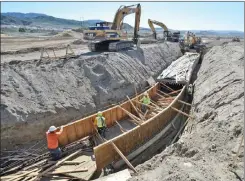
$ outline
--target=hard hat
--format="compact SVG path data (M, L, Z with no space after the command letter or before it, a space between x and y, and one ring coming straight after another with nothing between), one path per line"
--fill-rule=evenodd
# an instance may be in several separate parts
M100 110L97 114L98 116L102 116L102 112Z
M148 95L148 93L146 92L144 92L144 95Z
M51 132L54 132L57 128L54 126L50 126L49 130L47 131Z

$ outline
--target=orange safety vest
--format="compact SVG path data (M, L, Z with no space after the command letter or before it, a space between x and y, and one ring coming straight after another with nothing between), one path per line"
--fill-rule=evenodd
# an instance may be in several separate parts
M58 148L58 138L61 133L60 132L56 132L52 133L46 132L47 141L48 147L48 149L54 149Z

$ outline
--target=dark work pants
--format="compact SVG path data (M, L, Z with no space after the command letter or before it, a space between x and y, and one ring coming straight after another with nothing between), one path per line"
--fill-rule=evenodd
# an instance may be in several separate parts
M99 128L98 126L98 131L100 135L104 138L105 138L105 133L106 127L101 127Z
M62 153L60 148L59 147L55 149L49 149L51 156L53 161L59 160L61 157L61 153Z

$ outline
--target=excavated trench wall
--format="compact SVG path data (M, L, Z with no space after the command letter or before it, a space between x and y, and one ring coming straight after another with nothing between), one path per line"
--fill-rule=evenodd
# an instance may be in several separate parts
M169 146L162 152L156 155L151 159L136 167L138 174L128 180L133 181L146 181L150 180L163 181L190 180L200 181L204 180L217 181L217 180L228 181L244 180L244 145L238 154L237 152L243 136L244 126L244 46L243 42L232 42L226 43L219 46L215 46L205 54L194 84L195 85L192 104L193 105L190 114L195 118L189 121L180 139L174 144ZM237 154L238 156L236 162L234 159ZM234 162L236 167L231 167Z
M135 92L134 85L138 91L147 85L146 80L152 76L156 76L173 61L182 55L178 43L167 43L144 45L136 50L131 50L123 52L108 53L104 53L88 56L82 56L65 60L35 60L22 62L16 61L1 64L1 149L11 148L17 144L22 145L44 138L45 132L49 126L54 125L59 126L83 117L86 113L93 112L104 107L122 100L126 98L126 95L132 96Z

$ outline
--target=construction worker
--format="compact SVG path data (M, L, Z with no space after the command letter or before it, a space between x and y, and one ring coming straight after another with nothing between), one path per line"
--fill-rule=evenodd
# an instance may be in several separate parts
M105 118L103 116L101 111L100 111L97 113L97 117L95 118L94 125L97 126L97 129L100 135L105 138L105 132L107 127L106 124Z
M144 92L143 97L140 101L142 102L142 112L144 112L145 113L148 108L147 104L148 106L151 102L150 98L147 92L148 91Z
M57 129L55 126L50 126L49 130L46 133L48 148L50 152L52 159L53 160L55 161L61 158L61 149L59 147L58 142L58 138L61 134L63 131L63 126L61 126L61 128L58 132Z

